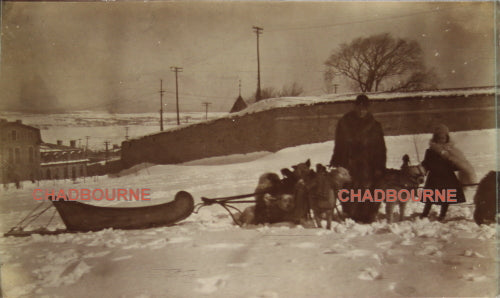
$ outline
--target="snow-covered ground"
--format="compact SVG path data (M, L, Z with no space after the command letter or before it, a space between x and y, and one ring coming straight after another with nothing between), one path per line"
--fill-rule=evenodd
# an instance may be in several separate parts
M173 227L129 231L113 230L52 236L35 235L26 238L0 237L1 278L4 297L240 297L425 296L495 296L497 292L498 266L496 225L477 226L472 220L474 188L466 191L468 203L450 207L445 223L436 221L437 206L429 219L419 220L417 215L423 208L422 203L408 203L406 221L387 224L383 218L384 208L380 208L380 220L370 225L361 225L350 221L334 223L331 230L305 228L301 226L278 225L243 228L234 225L225 210L219 206L208 206ZM152 201L148 202L98 202L102 205L133 206L144 204L158 204L171 200L177 191L186 190L193 194L198 203L201 196L214 197L253 192L260 174L270 171L275 172L310 158L313 163L327 163L331 156L333 141L287 148L276 153L262 152L205 159L178 165L138 165L112 177L96 177L75 181L44 181L39 184L24 183L23 189L0 190L0 231L5 232L39 203L32 198L33 189L106 188L150 188ZM470 160L480 178L497 167L496 129L452 133L451 138ZM389 167L400 167L402 154L408 153L414 164L423 157L430 135L386 137ZM51 212L30 225L35 228L50 220ZM65 227L57 216L49 227L53 229Z

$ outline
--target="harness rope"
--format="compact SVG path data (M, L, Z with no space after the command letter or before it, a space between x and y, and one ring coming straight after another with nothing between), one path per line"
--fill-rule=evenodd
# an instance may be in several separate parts
M40 204L38 205L29 212L19 223L15 225L15 227L20 226L26 219L30 217L33 212L34 212L44 204Z
M58 210L54 209L51 217L49 221L45 226L44 228L47 228L51 223L54 218L56 213L58 212L56 211Z
M241 199L251 197L257 195L266 193L266 190L257 192L239 195L223 197L215 198L211 198L203 197L201 198L202 202L195 205L193 213L197 214L202 207L209 206L214 204L218 204L224 208L228 212L232 219L239 227L243 224L237 220L233 214L234 210L240 214L243 212L236 207L229 204L251 203L255 203L255 200L238 200ZM230 212L232 208L233 212Z
M37 214L33 216L33 218L27 223L26 224L23 228L26 227L35 220L49 209L53 206L48 206Z
M37 219L44 213L52 207L54 206L51 204L44 209L35 214L33 213L36 211L44 204L39 204L39 205L32 209L20 222L10 229L8 233L15 231L22 231L30 224ZM44 227L45 228L51 223L55 215L56 211L54 208L54 212L51 217L49 221ZM26 223L24 222L27 221Z
M415 135L413 135L413 140L416 153L417 157L417 161L419 165L421 163L420 160L418 148Z

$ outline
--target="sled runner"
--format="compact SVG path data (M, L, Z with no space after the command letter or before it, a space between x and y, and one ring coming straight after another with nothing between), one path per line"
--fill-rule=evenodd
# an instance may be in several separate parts
M240 200L242 199L254 196L263 192L257 192L255 193L246 194L217 198L210 198L202 197L202 202L197 204L194 209L193 213L198 213L201 208L207 206L214 205L212 204L217 204L221 206L228 212L232 219L234 223L240 226L243 224L235 217L233 213L234 211L241 215L243 212L231 204L251 203L255 203L255 200ZM233 212L230 211L233 210Z
M49 231L43 228L31 231L24 231L22 225L28 216L3 236L28 236L32 234L40 234L44 235L57 234L68 232L81 232L96 231L108 228L119 229L142 229L172 225L188 217L194 211L194 201L192 195L184 191L179 191L172 202L157 205L141 207L103 207L95 206L74 201L69 201L61 200L51 201L59 214L66 227L66 230ZM37 214L31 216L33 220L51 207L51 205Z

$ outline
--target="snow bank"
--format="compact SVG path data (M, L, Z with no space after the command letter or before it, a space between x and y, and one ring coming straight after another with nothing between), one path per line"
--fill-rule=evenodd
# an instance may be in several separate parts
M246 229L236 226L226 211L218 205L206 207L175 226L135 231L109 229L97 232L64 234L48 236L35 235L24 238L0 237L0 254L2 261L2 286L7 297L32 296L63 296L82 297L99 296L106 292L113 296L230 297L252 297L331 296L333 292L343 296L458 296L493 296L497 280L494 266L496 258L496 224L477 226L472 219L474 190L466 192L468 203L450 206L445 222L436 221L439 208L435 206L428 219L418 219L424 205L415 201L407 204L405 221L388 224L384 218L384 204L380 209L379 220L366 226L350 220L333 222L331 230L313 229L291 225L262 225ZM215 197L254 192L259 175L267 171L275 172L310 158L313 163L327 163L331 156L333 141L288 148L275 153L223 162L217 159L203 161L203 165L144 165L116 177L101 177L80 181L78 187L93 188L151 188L152 201L144 204L155 204L172 200L177 190L186 189L199 201L201 196ZM457 145L471 159L479 178L496 167L496 130L451 133ZM2 196L10 198L1 202L2 228L6 229L18 222L19 217L38 204L31 197L32 186L21 189L2 190ZM388 166L398 168L404 153L409 153L414 164L427 148L430 135L387 137ZM72 181L41 181L37 188L75 188ZM102 202L107 204L136 205L128 202ZM51 227L61 226L62 222L57 217ZM24 278L8 277L19 271ZM42 222L50 220L50 214L44 215ZM413 275L415 271L421 273L416 280ZM249 204L236 206L242 209Z

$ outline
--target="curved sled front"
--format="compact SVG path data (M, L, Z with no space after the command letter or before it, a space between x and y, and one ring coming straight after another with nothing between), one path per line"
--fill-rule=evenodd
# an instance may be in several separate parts
M57 200L52 202L66 226L68 231L79 231L83 232L100 230L108 228L121 229L143 229L171 225L188 217L194 209L194 201L192 196L188 192L180 191L175 195L175 199L171 202L158 205L141 207L102 207L90 205L74 201Z

